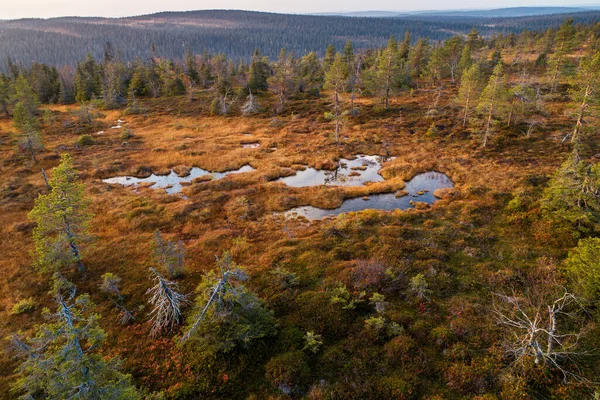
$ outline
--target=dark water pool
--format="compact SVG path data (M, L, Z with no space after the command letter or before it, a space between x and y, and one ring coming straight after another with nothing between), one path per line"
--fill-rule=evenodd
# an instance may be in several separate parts
M338 169L331 171L319 170L312 168L308 168L302 171L298 171L295 175L281 178L275 181L285 183L286 185L294 187L305 187L322 185L337 186L361 186L367 182L379 182L385 180L378 172L381 168L382 164L393 159L392 157L388 157L363 155L359 155L354 159L350 160L346 159L341 159L338 164Z
M181 192L183 187L180 183L186 183L205 175L211 175L213 180L218 180L223 178L228 175L248 172L256 170L249 165L243 165L240 169L222 172L210 172L197 167L192 168L189 175L182 177L178 176L173 170L167 175L157 175L153 174L146 178L138 178L130 176L123 176L104 179L103 182L111 184L120 184L126 186L137 186L143 183L154 183L149 188L158 189L163 189L169 194L175 194Z
M368 209L383 210L389 211L399 209L404 209L415 208L410 202L424 202L428 204L433 204L437 199L433 194L434 190L445 188L451 188L455 186L448 176L442 173L433 171L417 175L407 182L404 190L408 192L406 196L396 197L395 193L371 195L366 201L362 198L356 198L345 200L340 208L332 209L322 209L310 206L297 207L284 213L285 217L294 217L299 216L304 217L310 220L316 220L321 219L327 216L335 216L343 213L360 211Z

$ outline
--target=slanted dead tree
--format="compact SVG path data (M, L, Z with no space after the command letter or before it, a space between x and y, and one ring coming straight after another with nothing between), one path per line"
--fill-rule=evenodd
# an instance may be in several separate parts
M508 356L513 359L512 365L517 368L524 369L533 362L536 366L553 370L561 374L564 382L571 380L582 382L589 382L582 374L577 362L585 353L580 347L580 340L584 331L575 318L576 311L584 311L575 296L564 288L539 278L530 280L532 285L522 293L513 290L509 293L494 293L495 298L493 312L496 321L506 333L505 351Z
M154 268L149 268L154 276L153 278L155 285L146 292L151 295L150 303L154 306L150 314L152 323L151 335L156 336L166 330L171 330L177 324L182 323L182 307L187 303L186 296L180 293L177 283L168 280L161 276Z
M190 328L180 340L182 344L187 341L194 333L203 320L207 312L212 305L221 308L223 308L224 299L227 291L234 291L237 289L229 283L229 279L232 278L242 282L247 279L246 273L242 270L236 267L230 254L226 253L225 257L222 259L215 255L221 273L221 277L216 284L211 290L209 299L199 315Z

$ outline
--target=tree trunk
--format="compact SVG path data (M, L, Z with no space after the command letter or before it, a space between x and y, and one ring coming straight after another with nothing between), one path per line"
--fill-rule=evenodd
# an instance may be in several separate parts
M467 124L468 114L469 105L470 101L470 93L469 93L466 100L465 104L464 113L463 124L463 128L465 128Z
M72 252L75 258L78 268L80 272L85 272L85 268L81 260L80 252L75 242L75 237L72 232L70 226L69 222L67 221L66 217L62 217L65 225L65 232Z
M548 310L550 322L549 324L548 333L547 354L549 355L553 353L554 348L555 344L556 320L556 314L554 310L551 306L548 306Z
M335 112L336 124L335 131L336 143L339 142L339 130L340 132L339 123L340 125L339 116L339 98L337 88L334 95L334 108Z
M31 154L32 159L35 164L37 164L37 161L34 148L31 137L29 136L27 140L27 142L28 148Z
M50 190L52 189L50 184L49 183L47 176L44 169L42 167L41 172L46 185L47 189Z
M579 132L583 124L583 119L585 111L588 105L587 102L591 89L589 82L585 92L584 97L580 106L577 121L573 133L571 141L572 143L576 143L579 138Z
M491 128L491 124L493 115L493 101L490 105L486 126L486 129L483 144L483 148L486 148L488 141Z

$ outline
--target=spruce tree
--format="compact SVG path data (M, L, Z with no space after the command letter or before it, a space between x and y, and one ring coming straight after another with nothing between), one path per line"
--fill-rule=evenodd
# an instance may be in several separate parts
M552 177L544 193L541 201L542 209L545 218L558 227L570 229L575 236L584 236L600 231L600 164L589 164L582 159L579 154L579 145L576 145L569 157L555 173Z
M567 63L567 58L573 47L573 43L575 35L575 31L573 19L565 19L565 20L556 34L554 40L554 51L549 59L547 72L549 76L551 93L555 92L560 76L564 73L564 69Z
M389 105L389 99L391 92L394 87L394 83L400 70L398 62L397 53L398 52L396 39L392 35L388 41L387 47L383 51L379 59L377 77L377 86L383 88L384 94L384 101L385 109L388 109Z
M219 272L211 271L204 276L196 291L198 295L196 302L196 308L189 318L185 333L180 342L198 351L204 357L229 352L238 347L246 348L259 339L273 335L276 331L275 319L272 312L267 309L262 301L251 291L240 283L247 279L246 273L235 264L230 254L226 253L222 259L217 258Z
M331 43L326 49L323 61L323 68L325 72L328 70L333 63L335 57L336 51L335 47Z
M600 51L596 51L593 55L589 55L581 59L579 67L575 76L572 80L571 84L570 96L572 100L572 107L575 111L576 123L570 140L574 143L578 142L586 116L596 111L600 102Z
M279 106L278 104L277 112L282 113L284 110L286 101L296 88L297 74L296 74L293 56L288 54L285 49L282 49L279 56L277 63L275 64L274 75L269 78L268 81L269 89L277 95Z
M136 389L131 383L129 376L121 372L121 360L116 357L108 357L100 352L106 336L98 323L99 315L93 312L94 306L88 295L82 295L74 299L56 294L57 311L53 313L46 309L44 313L50 322L38 326L34 337L23 340L17 336L12 337L13 346L18 350L25 360L17 370L19 376L11 390L22 399L137 399L141 398Z
M335 139L337 143L339 140L340 131L343 119L347 113L341 111L339 93L343 91L346 83L345 73L346 71L344 60L341 54L337 53L331 66L325 75L325 84L324 88L333 92L332 96L333 98L333 112L326 113L325 117L330 120L333 120L335 124Z
M299 77L300 79L300 89L304 92L314 96L319 96L322 87L324 82L324 72L318 59L315 52L311 52L301 58L300 63Z
M85 196L85 186L78 182L78 175L73 166L73 159L67 154L62 154L60 165L53 170L49 183L51 189L49 193L39 195L35 202L35 206L28 216L37 224L33 232L35 247L34 255L36 267L43 272L51 272L70 265L75 264L82 273L85 269L82 260L81 244L87 239L87 232L91 215L88 211L90 202Z
M12 98L15 105L13 116L15 128L19 131L19 147L30 154L33 162L37 164L36 154L43 149L43 142L40 123L38 118L39 110L39 103L36 95L30 85L28 81L23 75L19 75L14 86L14 94Z
M101 95L102 89L100 67L89 53L85 60L77 64L75 81L76 101L80 103L88 101Z
M268 58L261 55L258 49L256 49L253 55L248 75L248 88L255 93L259 91L266 91L268 88L267 80L270 74L270 68L268 62Z

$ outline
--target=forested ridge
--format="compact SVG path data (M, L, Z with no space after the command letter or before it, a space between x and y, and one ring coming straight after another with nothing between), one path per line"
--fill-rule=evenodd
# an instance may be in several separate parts
M509 18L488 18L456 16L419 15L394 18L356 18L329 16L289 15L241 11L215 11L172 12L117 19L68 17L51 19L29 19L10 21L0 21L0 70L6 71L6 58L10 57L16 61L28 65L35 61L57 66L70 65L90 52L96 58L101 57L104 43L111 41L122 53L124 60L133 61L136 57L145 58L150 57L150 48L153 43L158 55L169 58L182 58L187 47L196 53L222 53L232 58L249 60L256 48L273 59L282 47L299 55L316 50L321 57L326 46L331 43L340 50L347 40L352 40L357 48L363 49L384 44L390 35L401 37L407 29L412 33L414 39L425 38L435 41L449 38L454 34L466 34L473 26L487 37L497 33L518 32L527 29L536 31L558 27L565 18L565 14ZM592 24L600 21L600 11L571 13L576 23Z
M255 48L248 59L183 47L183 56L167 57L151 44L147 55L130 61L124 57L130 46L105 40L97 57L89 53L62 66L7 58L7 73L0 73L0 236L0 335L6 350L0 354L0 397L10 399L444 399L585 399L599 397L600 301L600 25L566 18L555 28L485 35L475 27L439 42L416 36L410 29L365 49L348 39L338 48L329 42L322 51L294 52L285 46L272 58ZM348 201L368 202L382 194L410 205L390 210L367 208L321 219L308 219L298 209L338 210ZM445 174L452 186L410 193L411 180L426 173ZM344 168L350 180L376 163L377 178L357 185L327 184ZM299 187L283 181L304 172L326 175L322 183ZM348 162L365 155L371 159L349 169ZM172 179L164 187L137 180Z

